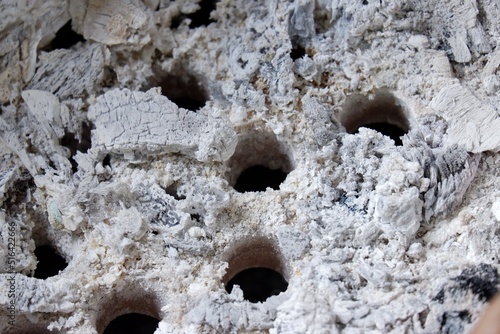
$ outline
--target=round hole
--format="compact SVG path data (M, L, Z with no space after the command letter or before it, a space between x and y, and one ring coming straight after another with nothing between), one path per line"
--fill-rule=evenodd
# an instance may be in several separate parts
M277 191L280 186L285 180L289 172L293 170L293 164L291 160L289 150L282 144L277 139L274 134L263 131L252 131L249 133L240 135L235 152L228 162L230 170L227 176L229 184L233 186L236 191L241 192L252 192L265 191L268 187Z
M166 188L166 193L173 197L176 201L184 200L187 198L178 191L179 184L178 182L174 182Z
M360 127L372 128L380 133L393 139L397 146L401 146L402 142L401 137L405 135L410 129L410 125L408 119L400 101L395 98L392 94L386 91L380 91L371 98L360 94L354 94L348 97L339 116L341 122L345 127L347 132L353 134L358 133Z
M159 311L159 301L155 294L150 291L148 292L137 286L137 282L123 284L120 289L113 289L113 293L107 293L105 299L96 301L95 309L99 311L96 320L96 329L98 334L127 333L154 333L161 318Z
M264 166L258 165L245 169L241 174L237 180L234 189L241 193L250 191L252 192L265 191L269 187L275 190L278 190L280 185L286 178L287 174L280 170L273 170Z
M244 299L254 303L263 302L273 295L277 295L287 290L288 284L282 275L273 269L265 268L249 268L238 273L226 284L226 292L231 293L234 285L238 285L243 292Z
M294 61L305 56L306 55L306 51L305 48L300 45L296 45L298 46L293 47L290 53L290 56Z
M103 159L102 164L103 166L107 167L111 167L111 157L108 153Z
M111 321L105 329L103 334L153 334L158 327L159 320L151 316L146 315L138 313L128 313L120 316Z
M171 101L175 103L178 107L194 111L196 111L205 106L206 102L208 99L208 94L199 79L194 76L187 73L183 73L179 75L170 74L162 75L160 74L155 76L155 78L151 78L149 83L145 86L146 90L152 87L161 87L162 95L166 96Z
M253 237L253 238L241 241L231 249L227 256L228 268L223 279L227 293L231 293L235 285L238 285L243 292L244 299L254 303L266 301L270 297L276 295L287 290L288 285L287 278L287 271L281 254L275 242L265 237Z
M61 271L65 269L68 265L65 259L60 255L59 255L55 249L48 245L43 245L45 246L40 246L35 249L34 253L38 261L37 266L35 270L34 277L40 279L45 279L57 275Z

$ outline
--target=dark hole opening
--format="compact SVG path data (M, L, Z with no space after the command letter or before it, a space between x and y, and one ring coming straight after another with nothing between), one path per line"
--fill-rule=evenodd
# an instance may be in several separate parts
M215 0L203 0L199 3L200 9L193 13L185 15L183 14L176 17L172 20L171 28L175 29L181 24L184 19L188 18L192 21L189 26L191 28L195 28L203 26L207 26L211 23L215 21L210 18L211 12L216 9L216 5L217 1Z
M234 187L235 190L242 193L245 192L254 192L265 191L269 187L275 190L278 190L281 183L286 179L287 173L280 170L273 170L268 168L261 165L257 165L246 169L241 174L238 178Z
M186 97L182 97L178 98L170 98L171 101L175 103L178 107L190 110L195 111L201 108L205 105L205 102L199 100Z
M306 52L305 48L299 45L291 49L290 56L294 61L305 56Z
M55 249L48 245L43 245L45 246L40 246L35 249L34 253L38 261L37 266L35 270L34 277L40 279L45 279L57 275L61 271L65 269L68 265L66 261L62 256L57 253Z
M391 138L398 147L404 145L401 137L408 133L410 127L410 123L406 114L403 103L389 92L385 90L380 90L370 97L359 94L354 94L347 97L346 102L340 115L340 122L344 125L347 132L353 134L357 133L360 127L370 128L382 134Z
M158 328L159 320L151 316L146 315L138 313L129 313L118 317L111 321L102 334L153 334L156 330Z
M111 167L111 157L108 153L104 158L102 164L103 166L107 167Z
M164 76L156 85L154 82L152 86L161 86L162 95L166 96L169 100L175 103L178 107L190 110L195 111L203 107L208 99L208 95L203 87L194 76L185 74L181 77L170 75Z
M81 140L79 141L76 139L75 134L68 132L67 131L60 141L60 145L64 146L70 150L70 155L69 160L72 166L73 173L77 171L77 163L73 158L78 151L84 153L86 153L91 146L91 127L86 123L82 123L82 129Z
M405 135L408 132L394 124L380 122L380 123L375 122L375 123L366 124L362 125L362 127L369 128L375 130L384 135L389 137L394 140L396 146L401 146L403 145L401 137ZM354 133L358 133L357 129Z
M78 34L72 30L72 26L71 25L72 21L70 19L63 27L58 30L55 37L45 49L47 51L51 51L57 49L67 49L79 42L84 42L86 41L82 35Z
M174 183L172 184L166 188L166 193L173 197L177 201L186 199L186 197L178 192L178 184L176 183Z
M190 214L190 216L192 220L196 220L197 222L201 222L201 218L202 219L200 214Z
M244 299L254 303L263 302L272 296L277 295L287 290L288 284L282 275L276 271L268 268L251 268L244 270L237 274L230 280L228 282L226 286L226 292L231 293L234 285L239 285L242 291L243 291Z
M117 75L114 69L109 66L105 66L103 70L103 79L101 83L101 87L104 88L111 88L117 85L118 80Z

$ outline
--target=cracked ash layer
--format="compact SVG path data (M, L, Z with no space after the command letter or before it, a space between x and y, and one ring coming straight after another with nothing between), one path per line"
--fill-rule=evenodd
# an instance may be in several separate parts
M0 332L5 333L107 333L142 330L151 333L372 333L456 333L469 331L499 287L500 155L499 76L499 9L491 0L452 1L277 1L141 0L24 2L0 0L0 102L0 205Z

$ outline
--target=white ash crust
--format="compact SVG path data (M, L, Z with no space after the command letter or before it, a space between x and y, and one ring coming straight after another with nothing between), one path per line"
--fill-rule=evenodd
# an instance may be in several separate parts
M89 119L94 123L96 128L93 134L94 148L99 151L118 153L124 154L126 159L130 156L134 160L134 152L158 152L163 154L177 152L182 152L201 161L225 161L233 154L236 144L236 139L234 131L225 117L218 117L208 116L179 108L167 98L160 95L158 91L153 89L145 93L126 90L110 91L99 97L94 105L89 110Z
M0 204L0 318L7 317L8 276L16 276L18 329L0 321L0 333L53 329L57 333L96 334L123 309L135 308L127 299L145 300L148 307L133 312L155 312L160 321L157 333L254 332L273 333L468 332L499 285L500 157L498 74L500 58L495 46L500 40L500 11L494 1L409 1L402 3L371 1L219 1L208 25L190 27L200 4L197 0L60 1L24 2L0 0ZM260 303L249 303L237 287L228 295L222 281L228 266L225 258L236 242L264 235L276 241L289 274L287 291ZM409 130L398 147L393 139L362 126L357 133L347 133L344 118L347 99L353 94L367 106L382 92L390 96L408 119ZM279 190L240 193L233 190L234 170L246 167L240 163L261 160L250 150L261 147L269 165L291 168ZM184 76L194 77L208 93L208 102L195 112L178 106L157 88L166 73L181 78L164 88L182 84ZM57 275L44 280L31 277L36 267L35 247L43 243L53 245L68 262L68 267ZM58 30L71 18L73 30L87 40L65 49L46 50ZM17 246L14 273L7 266L9 225L16 225ZM91 128L91 146L85 149L85 123ZM291 51L304 54L292 60Z

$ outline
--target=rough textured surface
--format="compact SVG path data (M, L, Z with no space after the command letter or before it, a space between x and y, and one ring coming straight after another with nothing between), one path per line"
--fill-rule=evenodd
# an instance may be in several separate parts
M500 158L499 6L491 0L410 1L237 1L221 0L216 2L192 0L64 1L0 1L0 293L0 333L102 333L110 321L123 314L137 311L160 319L156 333L260 332L265 333L468 333L499 286ZM244 266L266 266L279 271L288 282L288 289L260 303L247 302L239 286L227 293L225 273ZM238 192L233 188L242 172L256 164L287 173L279 188L256 192ZM36 278L36 247L50 244L69 265L57 275L44 279ZM395 127L405 135L389 136L386 127ZM76 43L61 50L57 42L62 39Z

